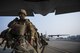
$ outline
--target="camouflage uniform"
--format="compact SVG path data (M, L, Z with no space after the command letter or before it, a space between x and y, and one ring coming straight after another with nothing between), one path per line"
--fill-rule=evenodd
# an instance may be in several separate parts
M8 24L8 26L11 29L10 32L14 40L14 42L15 44L14 44L13 48L14 48L16 53L29 53L30 51L34 50L34 52L33 53L36 53L35 49L33 48L33 39L32 38L34 38L34 34L35 34L34 29L35 27L33 27L33 24L31 23L29 19L25 19L25 16L27 15L26 11L23 9L20 10L20 12L19 12L19 17L20 19L16 18ZM21 51L19 52L19 51ZM28 51L29 51L29 52ZM32 53L32 52L31 53Z
M18 18L16 18L12 21L8 25L9 28L12 28L12 30L10 32L14 38L15 39L17 40L14 43L17 42L16 44L17 47L14 47L16 49L15 51L16 51L16 53L25 53L28 52L29 53L31 51L31 49L34 49L34 48L31 48L32 46L31 45L33 44L31 43L32 38L31 38L33 36L32 25L31 22L29 21L29 19L26 19L24 21L20 21ZM18 31L15 30L18 28L15 26L17 22L19 24L23 25L25 23L25 25L24 26L26 26L24 33L25 32L24 34L20 34L18 35L18 33L17 33ZM27 40L28 42L25 41ZM13 28L15 28L14 30ZM30 45L29 47L28 45ZM28 42L30 42L28 43ZM30 43L30 44L29 44ZM31 45L30 45L31 44Z
M14 50L11 52L15 51L15 53L39 53L37 49L38 47L38 38L37 29L32 23L32 21L31 23L29 19L25 19L25 17L27 14L25 10L21 9L21 11L19 13L19 18L21 19L16 18L8 24L9 29L9 33L8 33L9 38L7 38L6 41L7 39L7 43L8 41L11 42L9 48L10 47ZM11 41L9 41L9 39L10 38ZM7 44L9 45L8 43Z

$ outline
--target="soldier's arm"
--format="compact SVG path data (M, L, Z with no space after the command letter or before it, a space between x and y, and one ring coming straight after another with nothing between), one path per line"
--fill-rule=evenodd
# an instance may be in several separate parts
M16 18L8 24L8 27L11 28L12 28L12 27L18 19L19 18Z
M33 28L37 31L37 29L33 23L31 22L29 22L30 28ZM31 30L32 30L33 29L31 29Z
M26 26L27 26L26 30L31 31L31 23L29 19L26 19Z
M5 39L4 38L0 44L1 45L4 43Z

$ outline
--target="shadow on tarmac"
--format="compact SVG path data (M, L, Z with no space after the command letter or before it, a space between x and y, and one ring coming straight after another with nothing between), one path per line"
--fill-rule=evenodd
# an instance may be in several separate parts
M12 50L10 49L3 50L3 48L0 48L0 53L11 53Z

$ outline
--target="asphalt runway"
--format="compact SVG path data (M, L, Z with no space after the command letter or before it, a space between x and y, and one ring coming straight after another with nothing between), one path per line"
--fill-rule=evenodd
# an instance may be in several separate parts
M44 53L80 53L80 42L76 42L66 41L49 41L48 43L50 44L46 46L44 50ZM10 53L11 51L11 49L8 49L4 51L3 52L2 47L0 47L0 53Z
M50 41L48 42L49 44L45 49L44 53L80 53L80 42L76 42L68 41ZM52 51L53 52L48 52L48 51Z

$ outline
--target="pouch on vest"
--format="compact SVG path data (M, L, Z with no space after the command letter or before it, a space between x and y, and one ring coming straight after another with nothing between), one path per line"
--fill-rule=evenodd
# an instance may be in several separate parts
M15 23L17 24L14 24L13 29L12 27L11 33L15 35L24 35L26 27L25 22L22 26L22 24Z

